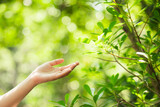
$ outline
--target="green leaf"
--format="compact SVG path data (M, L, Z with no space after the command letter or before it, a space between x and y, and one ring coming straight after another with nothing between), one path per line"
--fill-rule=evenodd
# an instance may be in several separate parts
M139 42L135 43L140 47L146 51L146 50L145 46L139 43Z
M98 33L90 33L93 35L101 35Z
M84 86L84 89L92 96L93 96L92 93L92 92L90 88L86 83Z
M101 98L103 94L104 88L102 88L96 93L98 94L94 95L93 99L95 103Z
M158 35L160 34L160 30L158 30L158 31L153 37L153 39Z
M114 78L115 83L118 79L119 75L119 74L120 73L117 73Z
M98 22L97 24L103 31L104 27L103 24L100 22Z
M62 99L61 101L49 101L55 103L56 103L64 107L65 107L65 103Z
M68 92L65 96L65 102L67 105L69 97L69 96Z
M138 26L139 26L143 24L145 22L142 21L140 22L139 22L135 25Z
M152 32L148 31L147 30L147 35L151 40L151 34L150 33Z
M77 100L78 100L79 96L80 95L76 95L72 101L70 107L73 107Z
M111 33L112 29L116 23L116 21L112 21L109 26L108 29Z
M106 35L109 31L108 30L108 29L104 29L103 32L106 37Z
M108 12L114 16L118 16L120 14L113 8L108 6L106 9Z
M145 70L147 66L147 64L143 63L141 63L139 64L142 70Z
M81 107L95 107L89 103L86 103L80 106Z
M119 45L120 45L120 48L126 39L128 37L126 36L128 35L123 35L121 39L121 41Z
M121 33L112 40L110 41L112 42L118 38L126 32L123 32Z
M157 46L155 46L151 48L149 52L149 53L153 53L155 51L160 47Z
M88 43L87 44L91 41L87 38L85 38L81 41L84 43Z

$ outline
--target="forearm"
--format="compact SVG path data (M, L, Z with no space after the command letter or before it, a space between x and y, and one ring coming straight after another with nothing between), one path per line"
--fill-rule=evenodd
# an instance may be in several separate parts
M36 85L33 80L29 77L26 79L17 86L5 94L0 97L0 107L16 107L27 94L33 89Z

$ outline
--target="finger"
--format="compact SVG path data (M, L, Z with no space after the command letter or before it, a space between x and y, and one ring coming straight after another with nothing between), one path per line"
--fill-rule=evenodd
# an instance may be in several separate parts
M76 62L74 63L70 66L72 70L78 65L79 65L79 62Z
M52 66L60 64L64 62L64 59L57 59L52 61L51 61L48 63Z
M64 70L63 71L56 74L56 79L58 79L66 76L73 70L70 68L68 68Z
M67 68L72 67L76 65L76 67L79 63L80 62L76 62L71 64L70 64L66 66L60 67L57 69L62 70L63 70Z

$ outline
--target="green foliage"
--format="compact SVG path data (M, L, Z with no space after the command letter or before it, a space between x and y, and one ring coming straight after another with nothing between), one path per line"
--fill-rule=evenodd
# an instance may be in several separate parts
M28 106L27 103L34 107L45 105L47 107L59 106L66 107L110 107L114 106L121 107L159 107L160 105L160 17L160 0L107 0L103 1L85 0L40 0L36 1L30 0L17 1L13 0L0 1L0 61L1 65L0 70L0 88L1 92L5 92L13 87L22 80L26 78L30 71L32 71L38 65L46 61L62 57L65 59L65 65L76 60L80 61L80 66L68 76L60 80L40 86L27 97L19 106ZM54 101L47 102L47 99L51 99ZM64 94L68 92L71 94ZM9 81L8 78L12 78Z

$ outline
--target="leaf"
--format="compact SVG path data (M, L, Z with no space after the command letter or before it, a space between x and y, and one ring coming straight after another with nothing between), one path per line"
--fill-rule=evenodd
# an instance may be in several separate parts
M112 21L109 26L108 29L111 33L111 31L112 29L116 23L116 21Z
M153 39L158 35L160 34L160 30L158 30L158 31L153 37Z
M143 24L145 22L142 21L140 22L139 22L135 25L138 26L139 26Z
M101 98L103 94L104 88L101 88L93 98L93 99L95 103Z
M70 107L73 107L75 103L78 99L79 97L79 95L76 95L72 101Z
M109 31L108 30L108 29L104 29L103 32L106 37L106 35Z
M62 99L61 101L56 102L58 101L49 101L55 103L56 103L64 107L65 107L65 103Z
M120 14L113 8L108 6L106 9L109 13L115 16L118 16Z
M81 107L95 107L90 104L90 103L86 103L80 106Z
M84 43L88 43L87 44L91 41L87 38L85 38L81 41Z
M93 96L92 93L92 92L90 88L86 83L84 86L84 89L92 96Z
M117 73L114 78L115 83L118 79L119 75L119 74L120 73Z
M118 38L126 32L123 32L121 33L117 36L110 42L112 42Z
M139 43L139 42L135 43L140 47L146 51L146 50L145 46Z
M147 35L151 40L151 34L150 33L152 32L148 31L147 30Z
M142 52L136 52L137 55L143 56L148 59L148 55L146 53Z
M155 51L160 47L157 46L155 46L151 48L149 52L149 53L153 53Z
M100 22L98 22L97 24L103 31L104 27L103 24Z
M139 64L142 70L145 70L147 66L145 63L141 63Z
M69 97L69 96L68 92L65 96L65 102L67 105Z
M98 33L90 33L93 35L101 35Z
M121 39L121 41L119 45L120 45L120 48L126 39L128 37L126 36L128 35L123 35Z

